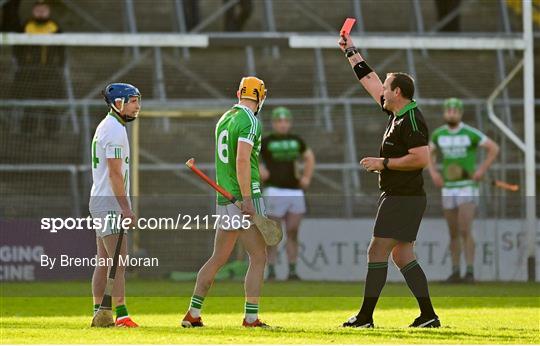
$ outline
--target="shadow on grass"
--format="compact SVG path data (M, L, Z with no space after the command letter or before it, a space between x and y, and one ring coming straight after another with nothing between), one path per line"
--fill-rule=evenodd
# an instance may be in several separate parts
M7 317L66 316L91 316L93 308L91 298L84 297L68 297L64 298L52 297L38 297L24 298L12 297L8 299L3 299L0 308L0 316ZM261 306L266 312L293 312L334 311L338 310L351 313L357 310L362 301L362 297L356 297L262 297ZM514 308L539 309L540 305L540 299L532 299L525 297L512 298L500 297L434 297L433 302L436 309L444 311L445 308L467 310L482 309L482 308L499 310L502 315L505 309ZM154 314L174 314L178 318L183 314L189 303L189 297L158 297L154 298L142 297L128 297L127 301L129 308L133 315ZM244 297L219 297L211 295L205 301L205 312L213 314L223 314L239 312L243 311ZM378 311L390 310L417 309L417 304L414 297L388 297L384 293L377 306ZM58 307L51 310L51 306Z
M263 289L263 296L270 297L359 297L363 291L363 283L359 282L266 282ZM430 283L430 289L432 297L539 297L540 283L487 283L483 282L472 285L453 285L438 283ZM91 291L90 282L77 281L75 282L3 283L1 283L1 297L91 297ZM127 289L127 296L152 297L190 297L192 293L194 282L173 282L165 280L128 280ZM243 285L240 281L219 281L214 284L211 292L212 296L229 297L243 297L244 292ZM385 295L391 297L406 297L411 295L405 283L388 283L383 291Z

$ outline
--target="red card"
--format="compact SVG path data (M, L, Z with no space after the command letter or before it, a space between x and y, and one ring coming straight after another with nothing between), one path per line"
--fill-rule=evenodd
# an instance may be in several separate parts
M340 36L349 35L356 21L356 19L354 18L347 18L344 23L340 31Z

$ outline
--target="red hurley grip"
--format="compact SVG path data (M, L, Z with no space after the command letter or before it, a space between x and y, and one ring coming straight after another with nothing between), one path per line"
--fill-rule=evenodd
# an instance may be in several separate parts
M344 23L340 31L340 36L349 35L356 21L356 19L354 18L347 18Z

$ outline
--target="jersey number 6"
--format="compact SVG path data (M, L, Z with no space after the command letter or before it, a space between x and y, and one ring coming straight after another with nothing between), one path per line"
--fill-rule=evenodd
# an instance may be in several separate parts
M228 132L229 131L225 130L219 134L217 142L218 148L217 147L218 155L219 159L224 163L228 163L228 146L227 144Z

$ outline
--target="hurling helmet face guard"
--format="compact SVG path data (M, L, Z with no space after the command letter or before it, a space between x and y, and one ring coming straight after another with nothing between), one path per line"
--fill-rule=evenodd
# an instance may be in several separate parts
M127 123L136 119L138 115L138 113L133 116L125 115L121 115L125 104L130 102L130 97L137 97L140 101L141 97L141 92L134 86L130 84L124 83L113 83L108 85L102 93L104 97L106 103L120 116L124 118ZM118 101L122 102L120 108L116 108L116 102Z

